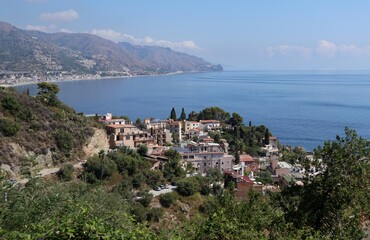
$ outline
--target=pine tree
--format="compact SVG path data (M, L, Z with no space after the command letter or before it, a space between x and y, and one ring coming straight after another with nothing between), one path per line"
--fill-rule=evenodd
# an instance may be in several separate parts
M170 114L170 119L176 120L177 119L176 116L176 112L174 107L173 107Z

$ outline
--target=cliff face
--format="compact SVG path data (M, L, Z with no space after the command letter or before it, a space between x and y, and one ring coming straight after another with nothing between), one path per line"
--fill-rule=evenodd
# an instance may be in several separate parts
M108 71L128 72L131 74L150 74L167 73L179 71L222 71L221 65L214 65L207 62L200 58L183 53L176 52L168 48L149 46L137 46L126 43L121 43L117 44L113 42L91 34L83 33L54 33L50 34L37 31L28 31L19 29L7 23L0 22L0 71L65 71L81 73L94 73Z

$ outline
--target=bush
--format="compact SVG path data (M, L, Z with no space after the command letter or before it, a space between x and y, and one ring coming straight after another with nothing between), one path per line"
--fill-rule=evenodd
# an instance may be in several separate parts
M196 178L190 177L192 178L186 178L178 181L177 184L178 187L177 190L182 196L190 196L199 191L200 191L200 188L199 183Z
M169 208L175 201L175 200L174 196L170 193L165 193L167 194L160 195L160 196L159 200L161 205L166 208Z
M151 202L151 201L153 197L153 195L147 192L145 192L138 201L140 203L145 207L148 207Z
M72 164L64 164L61 168L58 173L58 175L60 178L60 179L65 181L69 181L73 179L73 176L74 168Z
M137 150L137 152L140 156L144 156L146 155L148 151L148 147L146 145L142 144L141 144Z
M84 164L85 172L94 174L97 179L101 180L106 179L106 178L111 176L114 172L117 172L117 166L114 161L104 156L98 157L100 156L95 155L87 160L88 161Z
M164 212L162 208L151 208L149 212L147 214L147 220L150 221L159 221L162 216L163 216Z
M8 111L14 115L21 109L20 105L16 98L12 96L6 96L1 100L1 104L4 109Z
M20 125L14 121L3 118L1 119L0 120L0 131L3 135L8 137L13 136L19 131L20 127Z
M73 137L71 133L63 130L60 130L56 132L55 137L56 144L62 153L63 152L66 157L70 157L70 153L73 147Z

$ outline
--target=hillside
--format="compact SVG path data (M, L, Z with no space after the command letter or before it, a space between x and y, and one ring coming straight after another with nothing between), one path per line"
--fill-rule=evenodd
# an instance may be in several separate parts
M128 72L133 75L140 74L150 74L167 73L179 71L223 71L221 66L208 63L202 59L187 54L176 52L168 48L149 46L135 46L128 43L121 43L117 44L113 42L91 34L83 33L45 33L37 31L29 31L19 29L7 23L0 22L0 71L35 71L39 72L48 71L63 71L94 74L97 72L108 71Z
M48 167L66 162L78 160L85 156L84 152L80 150L86 146L89 140L94 134L94 124L83 116L78 114L72 109L57 100L57 104L47 104L39 97L32 97L25 94L18 94L8 88L0 89L0 164L7 164L15 174L26 176L30 174L35 166L42 167Z

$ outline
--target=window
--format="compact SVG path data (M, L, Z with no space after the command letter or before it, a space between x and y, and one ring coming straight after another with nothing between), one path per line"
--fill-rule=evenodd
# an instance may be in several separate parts
M120 133L124 133L124 129L120 129Z
M130 140L130 136L126 136L126 140Z

